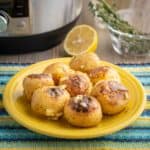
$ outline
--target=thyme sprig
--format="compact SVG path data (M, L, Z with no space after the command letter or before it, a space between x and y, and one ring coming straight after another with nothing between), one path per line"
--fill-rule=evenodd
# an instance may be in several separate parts
M110 5L104 0L97 0L96 3L91 1L89 3L89 7L93 15L99 18L100 17L104 22L105 23L111 27L115 29L126 33L135 34L142 34L132 26L126 21L125 21L122 19L120 17Z
M106 25L118 31L120 31L124 33L128 33L136 36L133 36L119 35L116 33L112 32L113 37L117 39L118 40L115 44L119 46L116 48L120 50L122 54L126 54L140 56L144 56L148 54L150 54L150 37L149 39L150 34L148 33L143 33L139 31L136 29L126 21L123 20L116 12L106 1L107 0L91 0L93 1L89 2L89 8L93 15L97 17L97 18L101 18ZM142 35L146 37L144 37L140 36L140 38L139 35Z

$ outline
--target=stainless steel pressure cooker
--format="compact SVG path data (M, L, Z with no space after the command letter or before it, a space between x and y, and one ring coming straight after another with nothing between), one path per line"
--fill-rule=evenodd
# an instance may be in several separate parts
M82 8L82 0L0 0L0 53L18 53L34 51L43 50L47 49L57 44L64 39L65 35L72 27L75 23L81 12Z

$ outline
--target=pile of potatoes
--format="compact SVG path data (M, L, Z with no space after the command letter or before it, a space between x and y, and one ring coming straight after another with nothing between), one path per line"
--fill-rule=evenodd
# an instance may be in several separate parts
M79 127L89 127L97 125L102 119L103 115L114 115L122 111L126 106L129 100L129 94L128 90L121 82L120 76L117 71L113 68L109 66L105 66L100 60L98 56L94 53L86 53L79 55L72 58L68 65L62 62L58 62L51 64L44 69L43 73L39 74L31 74L25 77L23 82L24 94L26 96L26 100L31 104L31 110L38 115L47 117L53 120L59 120L62 116L72 125Z

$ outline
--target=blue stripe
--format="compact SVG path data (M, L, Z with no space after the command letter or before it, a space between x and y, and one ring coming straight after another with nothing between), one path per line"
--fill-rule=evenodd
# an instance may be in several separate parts
M0 79L0 85L4 85L7 84L7 83L10 79L10 77L5 76L1 78Z
M120 139L108 137L98 138L88 140L84 139L85 140L69 140L53 138L33 138L30 136L27 137L29 138L23 138L21 134L20 137L15 137L14 135L12 139L12 137L0 138L0 141L3 142L48 142L52 141L59 142L66 142L67 145L68 141L68 140L73 142L77 142L77 144L80 144L78 143L79 141L82 142L100 142L104 141L105 142L110 142L108 141L113 142L149 142L150 144L150 138L148 138L148 136L145 138L137 137L137 139L131 139L133 138L129 139L128 138ZM35 135L36 137L38 136L36 135Z
M0 82L3 81L7 81L11 78L10 77L4 76L1 78L0 77Z
M150 86L150 83L142 83L143 86Z
M0 69L0 74L3 75L11 75L12 74L13 75L19 71L19 70L12 71L12 70L7 71L1 70Z
M19 130L17 129L1 129L0 135L0 139L3 140L9 139L13 140L17 139L18 140L24 140L22 139L31 140L36 140L40 139L42 140L49 139L51 140L56 138L53 138L45 136L38 134L35 133L24 128ZM109 135L102 138L98 138L101 140L102 139L116 140L115 141L127 139L128 136L128 141L141 139L146 140L150 140L150 130L145 129L143 130L139 129L141 130L133 129L124 129L114 134ZM15 133L13 134L11 135L13 136L7 136L10 135L12 134L10 133ZM139 133L142 132L142 134ZM137 135L139 136L136 136Z
M5 66L3 67L12 66L27 66L33 64L31 63L0 63L0 66Z
M5 81L0 81L0 87L2 85L6 85L8 81L9 80Z
M149 67L150 67L150 63L146 63L134 64L118 64L120 63L116 64L123 67L146 67L144 66Z
M11 78L15 73L11 74L0 74L0 78L6 76L7 78Z
M130 71L133 75L142 76L142 75L145 76L150 76L150 71L141 71L141 73L139 69L139 72Z
M147 95L147 100L150 101L150 95Z
M79 143L80 141L80 145L81 147L83 143L86 144L83 142L90 142L89 145L90 143L90 147L91 145L91 141L94 146L94 142L97 146L97 142L117 142L119 143L122 142L120 143L125 142L129 142L127 143L133 142L137 143L141 142L145 142L143 144L146 142L148 144L150 144L150 140L148 139L143 139L131 140L125 139L121 140L117 140L113 139L113 140L108 139L104 139L104 138L98 140L98 138L96 141L96 138L93 142L92 138L90 141L87 141L85 138L83 141L79 140L73 140L75 141L68 139L69 140L57 139L45 139L47 140L43 139L29 139L31 138L27 139L22 139L24 140L17 138L19 139L7 139L7 138L0 141L2 142L10 142L8 143L12 142L16 142L14 143L21 142L26 143L27 141L27 143L31 142L29 143L38 142L45 142L43 143L47 144L47 142L54 142L52 141L56 142L60 142L58 143L63 142L65 142L67 147L69 141L70 142L75 142L72 144L75 144L77 146ZM53 147L53 143L52 145L49 145Z
M76 142L77 142L76 144L80 144L78 142L80 141L81 142L92 142L94 144L93 142L130 142L128 143L133 142L148 142L149 144L150 140L150 139L134 139L136 140L132 139L131 140L125 139L121 140L113 139L106 138L105 140L105 138L97 139L93 141L92 138L90 141L84 140L83 141L79 140L73 140L75 141L68 139L69 140L57 139L29 139L31 138L27 139L22 139L18 138L14 139L9 139L5 138L7 139L0 139L1 142L25 142L23 143L28 142L46 142L46 143L51 141L58 142L66 142L67 145L69 141Z
M4 108L0 109L0 116L8 116L8 114Z
M145 117L143 116L149 117L150 115L150 110L149 109L145 109L142 114L141 116L142 116Z
M123 67L150 67L150 63L142 63L138 64L115 64ZM0 63L0 66L25 66L30 65L33 63Z
M135 75L135 77L137 77L139 79L147 79L145 80L149 79L150 81L150 74L148 75Z
M141 82L145 83L146 82L150 83L150 76L146 77L137 77Z
M6 127L6 125L4 126L0 126L0 130L4 130L2 131L7 130L28 130L26 129L22 126L9 126L9 123ZM149 129L148 127L147 129Z
M144 126L145 127L139 126L130 126L122 130L134 129L135 130L148 130L146 131L150 130L150 126ZM150 125L150 123L148 124ZM0 128L1 128L1 127L0 126Z

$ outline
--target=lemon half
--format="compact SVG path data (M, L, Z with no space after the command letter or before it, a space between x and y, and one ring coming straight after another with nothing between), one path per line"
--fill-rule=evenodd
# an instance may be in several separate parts
M64 42L64 50L65 50L67 54L74 56L79 55L85 52L92 52L96 51L98 43L98 37L97 33L95 29L88 25L79 25L75 27L67 34L67 35Z

